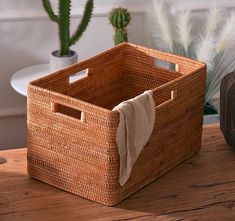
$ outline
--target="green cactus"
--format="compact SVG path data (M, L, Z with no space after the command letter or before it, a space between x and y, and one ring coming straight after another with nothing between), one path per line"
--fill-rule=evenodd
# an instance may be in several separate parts
M49 15L50 19L58 24L59 31L60 47L59 56L66 56L70 55L70 46L74 45L80 38L87 28L92 16L94 5L94 0L88 0L86 3L83 16L81 21L76 30L74 34L70 36L70 31L71 9L71 0L58 0L59 4L58 15L55 14L51 6L50 0L42 0L43 6L48 15Z
M120 8L113 9L111 13L109 18L110 22L115 29L115 35L114 39L115 41L115 45L117 45L124 42L128 42L128 40L127 27L130 22L131 18L130 13L125 9L120 7Z

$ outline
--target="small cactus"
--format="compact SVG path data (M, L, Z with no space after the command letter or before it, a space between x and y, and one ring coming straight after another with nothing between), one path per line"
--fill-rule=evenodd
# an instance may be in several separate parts
M88 0L86 3L83 16L80 23L77 28L74 34L70 36L70 32L71 10L71 0L58 0L59 2L58 11L58 15L55 14L51 6L50 0L42 0L43 6L44 8L51 20L57 23L59 28L60 45L59 56L69 56L70 54L70 46L74 45L80 38L87 28L92 16L94 4L94 0Z
M109 18L110 22L115 29L115 38L114 36L115 45L117 45L124 42L128 42L128 38L127 27L130 22L131 18L130 13L126 10L128 9L122 8L121 7L119 8L113 9L111 13Z

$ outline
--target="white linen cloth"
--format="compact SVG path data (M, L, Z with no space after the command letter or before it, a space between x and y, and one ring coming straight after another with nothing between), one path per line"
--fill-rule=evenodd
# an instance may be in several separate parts
M152 133L154 127L155 121L155 103L153 97L153 92L150 90L132 99L123 102L113 108L113 111L118 111L120 115L119 124L117 131L116 139L118 146L118 150L120 158L120 165L119 182L122 187L125 184L129 178L134 164L146 143L147 143Z

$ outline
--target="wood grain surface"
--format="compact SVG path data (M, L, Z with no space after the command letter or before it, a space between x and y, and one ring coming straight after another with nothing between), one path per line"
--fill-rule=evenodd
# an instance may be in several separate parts
M153 220L160 221L194 221L198 220L225 221L235 221L235 152L225 142L222 136L218 125L204 127L203 132L203 143L201 152L158 180L154 182L114 207L106 207L60 190L35 180L28 177L26 169L26 149L20 149L5 151L0 151L0 157L5 157L8 161L4 164L0 164L0 221L6 221L10 220L17 221L33 221L37 220L48 221L67 221L74 220L78 221L95 220L99 221L108 220L128 220L149 221Z

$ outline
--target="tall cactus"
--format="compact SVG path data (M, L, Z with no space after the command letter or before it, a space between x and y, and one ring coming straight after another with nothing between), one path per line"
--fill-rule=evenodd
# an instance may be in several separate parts
M74 45L80 38L87 28L92 16L94 5L94 0L88 0L86 3L83 16L81 21L73 35L70 35L70 31L71 9L71 0L58 0L59 2L58 15L55 14L53 10L51 5L50 0L42 0L43 6L48 15L52 21L57 23L58 25L59 30L60 48L59 55L62 56L68 56L70 53L70 46Z
M109 18L110 22L115 29L115 38L114 36L115 45L117 45L124 42L128 42L128 38L127 27L130 22L131 18L130 13L126 10L128 9L122 8L121 7L119 8L113 9L111 13Z

